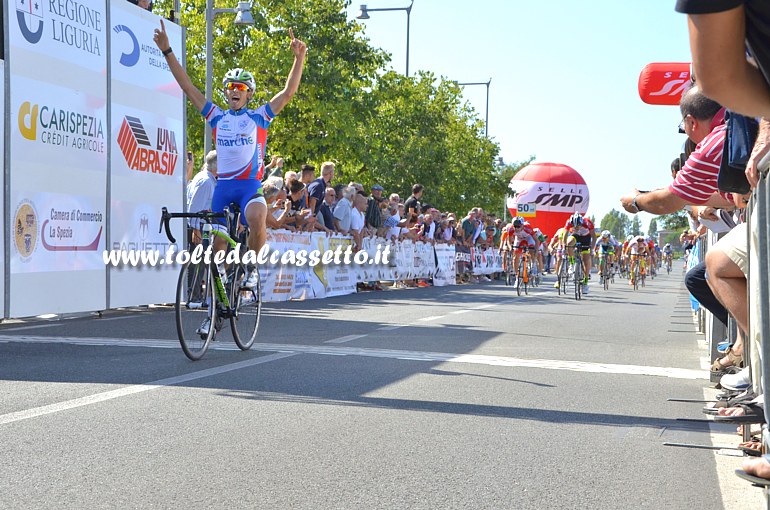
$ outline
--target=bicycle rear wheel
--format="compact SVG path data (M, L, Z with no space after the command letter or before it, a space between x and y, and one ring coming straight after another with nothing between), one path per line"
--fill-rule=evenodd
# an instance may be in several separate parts
M194 361L201 359L207 350L210 343L215 334L216 312L214 293L215 285L211 267L202 262L195 264L189 262L183 266L179 276L176 293L175 306L175 314L178 337L183 351L188 358ZM209 321L208 332L201 333L202 327L206 321Z
M237 346L242 350L249 350L256 338L260 322L262 305L261 286L261 279L257 278L257 285L252 289L240 289L240 283L248 271L244 264L239 264L234 271L228 296L232 309L230 320L233 338Z

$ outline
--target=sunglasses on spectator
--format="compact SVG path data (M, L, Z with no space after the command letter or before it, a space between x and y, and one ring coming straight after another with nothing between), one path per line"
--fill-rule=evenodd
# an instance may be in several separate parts
M678 132L681 134L686 134L685 125L686 119L689 114L685 114L678 126Z
M234 90L241 91L245 92L250 90L248 86L246 84L237 82L228 82L226 85L226 89L229 90Z

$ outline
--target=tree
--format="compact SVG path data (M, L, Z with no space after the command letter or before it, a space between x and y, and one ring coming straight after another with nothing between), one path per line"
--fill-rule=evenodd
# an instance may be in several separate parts
M504 164L495 168L496 178L498 182L490 192L490 198L493 204L500 204L504 209L503 213L507 215L508 203L508 198L514 198L514 194L510 186L511 181L516 174L522 169L529 165L535 158L534 154L527 159L523 161ZM498 205L493 205L492 210L497 210Z
M275 120L270 129L268 152L283 156L289 169L297 169L303 163L319 164L327 159L336 162L335 183L356 181L368 186L380 183L389 192L408 194L413 184L420 183L426 187L423 201L443 209L463 212L474 205L499 211L508 182L495 166L500 146L484 135L484 123L470 105L462 99L460 87L453 81L424 72L408 78L385 68L389 58L385 52L371 46L363 33L364 26L347 18L346 9L350 0L258 0L252 5L255 27L236 27L228 16L218 16L214 22L213 70L214 76L214 102L221 102L221 78L228 68L242 66L253 71L257 80L254 105L267 101L283 88L293 59L289 46L288 28L309 45L308 55L298 93ZM187 27L187 70L193 82L203 91L205 79L205 1L183 1L180 16L182 24ZM188 102L188 147L199 154L203 145L203 124L201 116ZM156 0L155 12L169 12L172 0ZM215 0L216 7L231 7L229 0Z
M638 236L642 234L641 225L641 223L638 217L639 216L634 216L629 229L629 232L631 235Z
M653 218L650 222L648 230L648 236L651 238L656 239L658 230L657 225L657 219Z
M687 218L687 213L683 211L680 211L673 213L659 216L661 224L665 230L681 230L689 227L689 222Z
M613 209L603 217L600 224L600 230L609 230L616 239L621 240L625 238L630 227L631 223L627 215L614 209Z

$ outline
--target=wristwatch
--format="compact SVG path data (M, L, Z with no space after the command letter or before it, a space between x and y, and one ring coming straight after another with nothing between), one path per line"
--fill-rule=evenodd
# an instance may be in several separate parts
M635 209L634 213L637 213L642 211L641 207L637 204L637 198L643 193L639 193L632 199L631 206Z

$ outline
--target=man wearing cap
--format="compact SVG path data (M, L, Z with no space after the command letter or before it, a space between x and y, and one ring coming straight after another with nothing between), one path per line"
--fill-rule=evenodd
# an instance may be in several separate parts
M382 195L384 188L377 184L371 187L371 196L368 198L365 216L366 222L366 226L373 231L375 231L381 227L383 223L380 204L384 201Z

